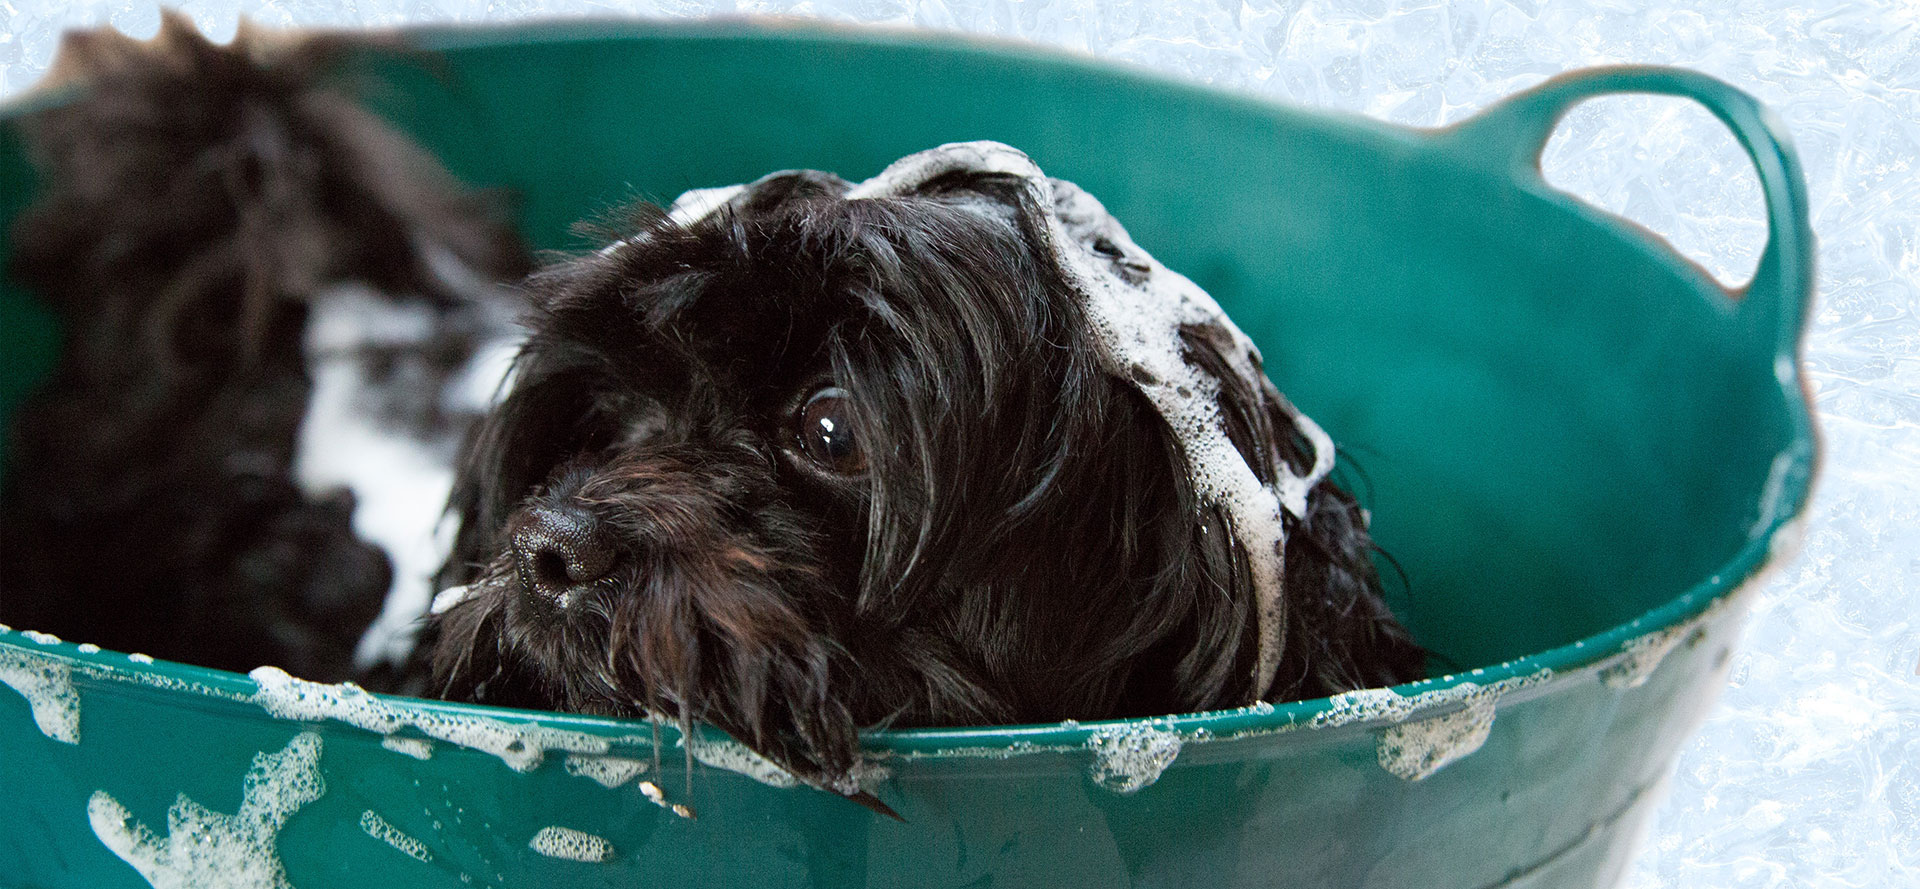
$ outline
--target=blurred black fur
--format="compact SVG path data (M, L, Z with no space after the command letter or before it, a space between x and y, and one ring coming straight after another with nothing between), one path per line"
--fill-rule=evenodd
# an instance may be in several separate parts
M853 795L859 728L1040 722L1175 713L1310 697L1416 679L1424 658L1382 603L1361 508L1332 482L1318 485L1287 543L1285 653L1271 688L1251 689L1257 632L1247 561L1218 510L1201 506L1166 422L1134 387L1102 371L1080 304L1040 249L1039 210L1019 187L991 176L961 176L919 196L847 201L841 179L800 172L763 180L750 201L684 226L642 209L623 246L554 266L530 279L535 316L510 395L481 428L454 494L463 525L446 580L470 589L431 624L434 694L458 699L620 716L651 714L715 724L811 784ZM1263 480L1309 462L1276 390L1265 379L1227 392L1229 436ZM864 474L828 472L799 445L796 415L810 391L843 387L866 463ZM1227 380L1219 330L1187 329L1188 357ZM1019 208L1009 215L978 211L981 194Z
M23 407L10 429L10 475L0 507L0 619L112 647L241 671L269 662L313 678L347 678L355 641L383 602L391 571L383 553L352 535L352 494L304 498L291 477L295 439L311 387L301 350L307 299L328 282L350 280L450 307L459 299L425 264L420 245L432 242L495 279L515 279L528 268L523 252L490 203L459 189L428 155L316 78L344 44L317 38L281 41L246 30L228 47L211 44L170 13L157 39L143 44L108 30L69 34L52 77L83 89L81 99L34 114L23 125L43 182L37 202L14 225L10 272L58 314L64 334L62 358L52 380ZM472 347L455 334L445 348L444 365L457 368Z

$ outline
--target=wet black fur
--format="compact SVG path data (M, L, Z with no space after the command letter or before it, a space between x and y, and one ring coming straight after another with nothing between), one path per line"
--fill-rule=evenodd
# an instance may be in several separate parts
M417 237L445 244L472 267L512 280L527 269L524 254L489 203L460 190L432 159L337 92L317 86L316 73L339 48L312 39L269 54L244 34L230 47L214 46L171 13L157 41L142 44L108 31L70 34L56 68L85 89L84 98L35 114L22 124L43 181L36 203L14 223L9 271L52 309L63 325L63 354L51 381L22 407L10 428L9 476L0 508L0 620L115 648L236 670L272 663L317 680L348 678L353 646L385 597L390 571L385 555L352 535L350 493L310 501L291 479L295 440L310 388L301 348L307 297L324 284L347 278L450 306L454 300L416 254ZM453 330L444 355L448 372L463 363L473 344Z
M1382 603L1361 508L1332 482L1317 486L1286 547L1286 647L1272 687L1251 689L1256 629L1247 563L1219 511L1199 504L1170 429L1136 389L1102 371L1078 301L1038 247L1040 218L1022 190L990 176L955 177L917 196L847 202L840 179L800 172L758 188L753 203L686 227L643 214L635 244L563 263L531 279L536 329L519 359L513 392L482 427L455 491L463 526L446 580L472 590L432 625L435 693L456 699L624 716L652 713L713 723L811 783L849 793L860 727L1039 722L1173 713L1309 697L1418 678L1423 657ZM615 570L565 610L523 588L508 540L534 506L585 511L617 553ZM791 449L794 411L808 392L829 380L851 391L871 471L852 481L816 471ZM1271 383L1229 390L1230 438L1265 479L1284 461L1303 471L1303 447ZM1185 330L1189 357L1228 378L1219 330ZM1015 212L979 212L982 194Z

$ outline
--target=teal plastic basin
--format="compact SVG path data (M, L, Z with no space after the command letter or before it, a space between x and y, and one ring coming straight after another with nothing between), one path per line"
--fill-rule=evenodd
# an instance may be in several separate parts
M1427 131L1296 109L1020 45L903 32L728 21L677 25L627 23L404 32L440 61L365 59L371 102L471 182L516 191L525 234L541 247L580 247L565 227L636 193L660 198L803 166L863 179L904 154L958 139L1006 141L1101 198L1145 248L1213 293L1262 348L1277 384L1364 465L1378 539L1411 579L1396 608L1458 672L1383 692L1145 721L878 732L867 737L880 797L906 819L896 823L829 794L764 783L718 735L692 740L651 724L400 699L361 698L352 724L291 703L287 684L78 646L0 631L0 774L0 886L105 889L146 885L460 886L1006 886L1594 887L1614 884L1676 752L1715 698L1754 578L1790 539L1806 501L1817 450L1796 356L1811 286L1812 242L1802 175L1777 121L1745 94L1698 73L1658 68L1600 68L1559 77L1451 128ZM1546 186L1536 161L1557 117L1580 100L1617 92L1659 92L1698 100L1730 127L1757 165L1771 231L1753 283L1732 293L1650 234ZM11 288L0 295L0 412L44 374L58 337L30 294ZM34 192L15 129L0 119L0 221L11 220ZM640 780L699 813L689 820L651 802Z

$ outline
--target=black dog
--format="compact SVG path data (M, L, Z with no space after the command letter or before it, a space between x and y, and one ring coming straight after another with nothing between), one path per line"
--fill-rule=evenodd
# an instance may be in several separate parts
M531 279L536 318L509 396L482 426L454 494L462 528L431 635L436 694L497 704L714 723L808 783L852 796L860 727L1035 722L1176 713L1308 697L1416 679L1424 657L1382 604L1362 509L1330 481L1332 446L1260 373L1258 354L1197 287L1152 260L1083 191L1043 177L1022 153L991 143L967 143L912 156L860 186L813 171L776 174L744 188L691 193L667 213L643 214L629 237Z
M229 47L212 45L171 12L156 40L140 43L108 30L69 34L52 78L83 88L78 97L31 115L22 124L44 183L35 204L15 222L9 271L38 294L63 322L64 348L52 380L23 406L10 431L9 476L0 509L0 619L116 648L241 671L269 662L317 679L343 679L405 658L405 621L424 612L445 547L431 542L461 439L492 393L468 398L469 365L512 325L511 309L487 281L518 279L531 264L491 201L462 191L431 157L317 78L347 45L327 38L277 39L245 30ZM412 515L369 514L412 496ZM394 617L366 630L385 602ZM444 480L432 491L435 460Z

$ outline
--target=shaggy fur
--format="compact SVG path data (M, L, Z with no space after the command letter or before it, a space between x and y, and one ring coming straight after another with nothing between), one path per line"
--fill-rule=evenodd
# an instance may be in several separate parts
M494 278L516 278L528 268L523 253L487 203L461 192L433 160L341 95L316 86L314 73L336 48L320 40L276 42L246 31L227 48L211 44L171 13L157 39L142 44L108 30L68 35L55 78L84 88L83 99L36 114L23 124L44 182L37 203L15 223L10 271L58 315L64 329L64 353L53 378L19 413L10 432L10 476L0 518L6 565L0 573L0 619L113 647L240 671L269 662L314 678L348 678L355 641L379 607L392 579L386 557L351 531L354 497L346 491L307 497L293 480L294 450L310 387L301 344L309 302L325 285L346 280L428 305L444 323L444 335L428 349L426 388L442 384L472 350L469 310L422 253L428 246Z
M1080 304L1040 248L1041 210L1018 184L992 175L954 175L912 196L846 201L847 183L824 173L787 173L761 181L746 200L687 225L652 210L620 245L552 268L531 279L536 328L519 358L512 393L481 428L455 492L463 527L446 580L469 587L432 625L434 694L458 699L620 716L655 714L716 725L809 783L856 797L857 732L863 727L1019 723L1166 714L1310 697L1417 678L1423 657L1382 603L1361 508L1333 483L1319 484L1285 546L1287 626L1279 671L1270 688L1251 688L1256 629L1248 563L1223 514L1198 498L1167 424L1135 387L1102 371ZM1311 462L1277 391L1230 381L1223 396L1230 439L1264 481ZM846 390L833 450L823 450L805 406L826 387ZM1186 358L1232 381L1218 328L1185 329Z

